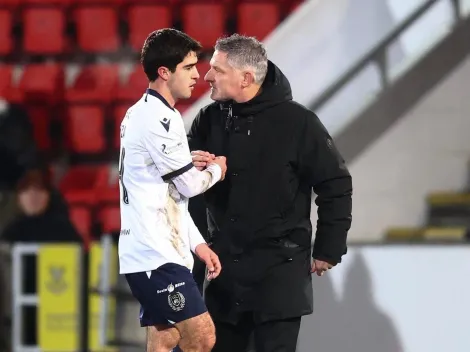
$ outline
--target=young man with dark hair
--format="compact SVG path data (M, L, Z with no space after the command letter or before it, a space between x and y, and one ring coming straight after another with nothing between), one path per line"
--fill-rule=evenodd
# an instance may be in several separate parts
M191 273L194 262L191 251L208 267L208 279L215 279L222 270L218 258L205 242L188 212L188 199L205 191L224 178L226 167L225 157L215 157L202 172L193 167L183 122L180 113L173 107L178 100L189 98L199 75L196 67L198 51L202 48L199 43L182 32L172 29L161 29L150 34L144 44L141 55L141 63L149 81L149 87L138 102L129 108L121 124L121 144L119 168L120 188L121 229L119 243L120 274L124 274L133 294L141 305L140 325L147 328L147 352L168 352L178 345L185 352L205 352L211 350L215 339L214 326Z

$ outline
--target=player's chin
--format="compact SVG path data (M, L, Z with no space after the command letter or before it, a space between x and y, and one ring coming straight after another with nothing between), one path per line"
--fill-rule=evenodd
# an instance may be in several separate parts
M190 90L186 92L185 91L182 95L181 93L181 99L187 99L191 98L192 94L192 91Z

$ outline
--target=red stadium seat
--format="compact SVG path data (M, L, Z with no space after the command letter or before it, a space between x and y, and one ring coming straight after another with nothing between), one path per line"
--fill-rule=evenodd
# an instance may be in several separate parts
M161 5L136 5L129 8L128 12L129 42L130 46L136 51L140 51L147 36L156 29L172 27L171 9L169 6Z
M112 138L113 148L118 149L120 148L120 126L123 119L130 105L126 104L119 104L114 108L113 115L113 122L112 120L113 128L113 136Z
M52 104L61 101L64 87L64 70L61 65L50 63L44 64L32 64L25 66L20 82L17 88L25 103L33 102L43 104Z
M95 188L100 171L102 167L91 165L78 165L80 166L75 166L69 169L65 175L60 181L59 185L59 189L69 204L92 206L96 203Z
M99 153L104 151L106 146L105 135L105 120L103 108L99 105L73 105L68 107L66 123L67 137L68 146L71 152L76 153Z
M0 79L0 98L9 98L11 93L12 87L13 66L0 64L0 77L3 79Z
M117 167L104 167L100 169L95 186L95 190L98 215L97 214L98 221L101 226L101 230L106 233L117 232L120 230L119 191L119 179Z
M117 88L119 81L119 70L117 65L111 64L97 64L93 65L85 66L79 74L72 86L66 91L66 100L69 102L109 102L114 99L115 89Z
M65 47L65 26L66 24L64 12L59 8L28 8L23 11L22 17L23 17L24 28L23 47L26 52L36 54L58 54L64 51Z
M276 28L280 21L280 12L277 4L268 2L258 3L239 3L237 13L238 17L237 22L237 32L244 35L255 36L258 40L262 40Z
M135 65L133 72L129 76L128 81L120 85L118 93L118 100L128 102L134 102L141 98L149 84L148 80L143 70L141 65Z
M69 209L70 219L72 223L83 240L86 245L89 245L91 240L91 236L92 218L90 209L86 206L80 205L74 205L72 204Z
M13 22L12 15L10 10L4 9L0 9L0 55L5 55L10 53L13 49L12 30Z
M100 208L98 215L98 220L101 226L101 230L105 233L109 234L115 232L119 232L121 227L120 218L120 206L119 203L105 205Z
M41 105L29 105L29 103L26 107L29 115L29 118L33 127L33 133L35 141L37 145L40 150L47 151L51 149L52 145L50 131L51 123L53 116L51 115L51 111L50 107Z
M13 8L19 5L20 4L22 0L0 0L0 6L2 7Z
M82 51L90 53L113 52L117 50L119 46L118 23L118 19L116 9L111 6L107 7L101 6L81 6L75 10L74 18L76 22L78 45Z
M218 38L225 34L225 26L226 20L224 6L222 3L183 3L181 9L182 25L184 32L200 41L200 42L204 48L212 48Z

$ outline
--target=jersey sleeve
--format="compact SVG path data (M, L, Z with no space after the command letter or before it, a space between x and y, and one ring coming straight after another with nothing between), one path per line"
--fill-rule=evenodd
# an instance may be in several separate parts
M188 211L188 234L190 246L191 251L194 253L197 246L200 244L206 243L205 239L204 239L199 230L196 226L192 217Z
M144 133L144 144L162 177L165 182L173 182L180 193L189 198L204 192L220 180L222 172L220 167L216 164L212 164L203 171L198 170L193 166L183 122L175 119L165 119L159 120L157 118L150 122Z

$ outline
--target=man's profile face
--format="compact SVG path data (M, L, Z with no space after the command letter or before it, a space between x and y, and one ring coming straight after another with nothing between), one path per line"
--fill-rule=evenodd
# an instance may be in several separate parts
M174 72L172 73L168 82L168 86L173 96L177 99L187 99L191 97L192 91L196 82L200 77L196 67L196 63L198 62L197 54L194 52L190 52L181 63L178 64Z
M218 101L222 101L234 99L241 93L243 76L242 72L231 66L228 62L227 57L227 53L216 50L214 53L210 62L211 67L204 78L211 86L211 99Z

